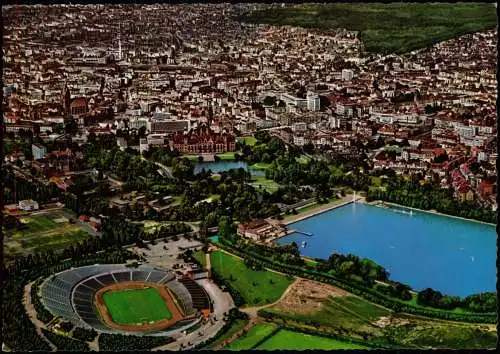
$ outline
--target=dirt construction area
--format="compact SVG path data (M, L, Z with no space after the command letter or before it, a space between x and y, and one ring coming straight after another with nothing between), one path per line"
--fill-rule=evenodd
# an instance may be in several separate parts
M104 323L111 328L117 329L122 331L135 332L153 332L166 329L184 318L184 315L180 309L168 287L159 285L154 283L140 282L123 282L107 286L101 289L96 293L95 302L96 307ZM106 292L115 291L113 292L134 289L146 289L148 288L153 288L158 291L172 315L170 319L166 318L152 323L130 324L118 324L114 322L108 308L105 303L103 296ZM140 306L145 304L137 304Z
M330 297L349 295L343 290L330 285L304 279L298 279L290 288L284 298L281 299L273 308L280 311L287 312L293 309L294 313L303 314L307 314L320 310L324 301L325 301Z

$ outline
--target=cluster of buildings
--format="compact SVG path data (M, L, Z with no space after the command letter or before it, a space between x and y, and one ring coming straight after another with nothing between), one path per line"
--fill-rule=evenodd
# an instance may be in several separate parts
M286 225L277 223L273 221L265 219L256 219L244 224L240 224L237 230L238 236L251 239L255 241L268 241L282 236L288 232Z
M375 55L366 52L357 32L335 29L325 32L287 26L277 27L242 23L235 20L239 13L262 5L196 4L179 6L163 5L82 5L6 8L4 12L4 130L9 135L18 135L30 131L46 142L57 140L68 130L74 142L83 143L95 137L111 136L121 149L132 148L143 152L155 146L169 146L187 154L235 152L235 135L246 135L265 130L291 144L302 146L311 145L326 154L351 158L367 153L373 168L390 167L399 172L428 171L438 174L443 186L458 186L457 197L477 200L494 209L496 142L496 79L497 31L493 30L461 36L405 55ZM66 152L47 152L42 143L32 147L33 165L40 176L50 177L81 168L79 156ZM366 145L379 140L401 147L390 152L383 149L361 151L360 142ZM479 165L474 178L460 172L465 182L456 174L463 164ZM15 151L7 160L18 159ZM117 131L129 133L116 137Z

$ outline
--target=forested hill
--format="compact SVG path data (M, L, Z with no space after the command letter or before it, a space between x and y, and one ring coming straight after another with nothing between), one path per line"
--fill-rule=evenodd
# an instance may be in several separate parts
M287 25L325 30L335 28L343 28L353 31L359 31L366 50L375 53L403 53L430 46L436 43L465 34L496 28L497 24L496 10L493 3L452 3L448 4L424 3L415 3L367 4L349 3L351 4L316 4L290 5L283 7L275 5L271 7L248 12L239 18L241 22L275 25Z

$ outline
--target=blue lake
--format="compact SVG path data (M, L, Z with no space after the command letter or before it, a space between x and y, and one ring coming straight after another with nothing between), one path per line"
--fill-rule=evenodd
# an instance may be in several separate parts
M265 176L265 171L249 167L245 161L219 161L215 162L211 162L195 163L194 174L199 174L204 168L206 171L210 170L214 173L224 172L233 169L243 168L251 173L252 176Z
M415 212L411 215L396 212L391 210L363 204L349 204L289 225L289 229L312 233L311 237L295 233L277 240L278 244L289 244L295 241L300 247L303 240L307 242L306 248L300 248L301 253L306 257L326 259L333 253L352 254L375 261L389 271L390 279L410 285L418 291L429 287L448 295L465 296L475 293L490 291L496 291L496 235L495 226L422 212Z

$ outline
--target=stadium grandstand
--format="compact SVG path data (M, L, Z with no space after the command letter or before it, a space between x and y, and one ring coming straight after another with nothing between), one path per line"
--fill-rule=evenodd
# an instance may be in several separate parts
M206 308L206 303L211 304L207 294L204 295L208 299L202 300L204 289L194 282L190 283L183 280L177 280L172 272L146 265L142 265L136 268L129 268L123 265L106 265L94 265L71 269L54 275L45 281L41 289L42 301L47 309L55 315L70 321L76 325L87 328L93 328L99 332L116 333L118 330L106 326L96 311L94 301L96 293L104 287L121 282L146 282L166 285L174 296L185 317L189 317ZM173 326L170 330L189 324L189 320L183 320Z
M202 311L207 316L212 310L211 301L209 296L203 287L202 287L197 283L191 279L185 278L178 281L186 288L190 295L192 300L192 306L194 309Z

